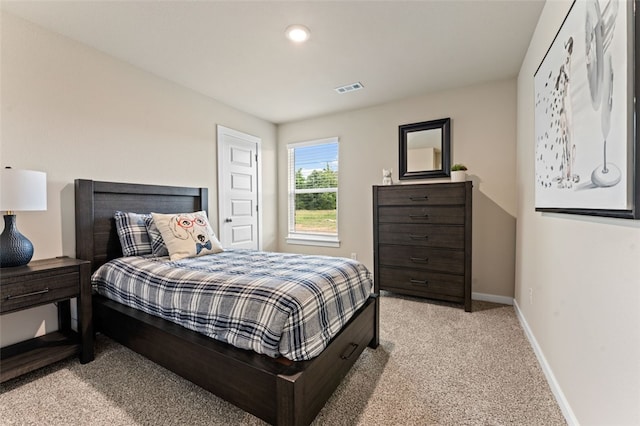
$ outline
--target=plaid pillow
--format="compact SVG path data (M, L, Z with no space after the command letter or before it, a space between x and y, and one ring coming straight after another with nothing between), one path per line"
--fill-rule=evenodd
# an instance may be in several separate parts
M163 240L162 235L158 229L151 215L145 219L145 223L150 241L151 246L153 254L157 257L164 256L168 256L169 254L167 247Z
M145 218L151 216L148 214L144 214L116 211L114 216L116 224L116 228L124 256L132 256L150 254L152 253L152 247L145 223Z

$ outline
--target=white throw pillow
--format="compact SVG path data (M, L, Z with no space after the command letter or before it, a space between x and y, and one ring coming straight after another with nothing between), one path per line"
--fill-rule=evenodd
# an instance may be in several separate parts
M217 253L224 251L221 245L210 225L205 211L191 213L165 214L152 213L153 220L161 234L168 251L171 260L177 260L185 258Z

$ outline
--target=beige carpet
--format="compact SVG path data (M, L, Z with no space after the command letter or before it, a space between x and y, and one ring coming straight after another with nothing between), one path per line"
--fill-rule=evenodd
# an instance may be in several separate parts
M475 301L472 314L461 309L415 299L384 294L381 300L381 344L377 350L367 349L315 420L314 425L566 425L512 307ZM83 366L73 358L0 385L0 424L8 425L263 425L263 422L102 336L97 336L96 360Z

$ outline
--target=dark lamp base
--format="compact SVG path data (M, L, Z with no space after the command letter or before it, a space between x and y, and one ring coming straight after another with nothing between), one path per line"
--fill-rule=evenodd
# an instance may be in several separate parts
M0 236L0 267L11 267L20 266L28 264L32 257L34 251L32 243L23 235L18 230L16 224L15 215L7 215L4 215L4 230Z

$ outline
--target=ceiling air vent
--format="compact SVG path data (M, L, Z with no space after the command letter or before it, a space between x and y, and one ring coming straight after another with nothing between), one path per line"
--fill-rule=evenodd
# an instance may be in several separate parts
M351 84L335 88L334 90L339 93L341 94L350 92L362 89L364 87L360 82L356 82Z

